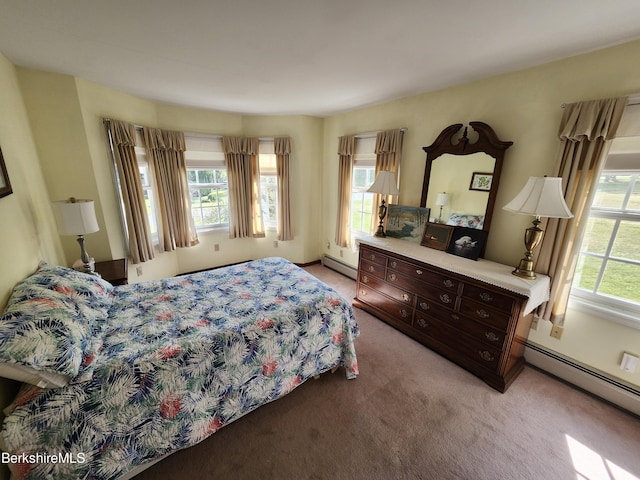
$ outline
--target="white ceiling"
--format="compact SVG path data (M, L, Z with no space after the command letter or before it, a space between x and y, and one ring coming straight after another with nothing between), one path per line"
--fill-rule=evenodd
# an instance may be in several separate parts
M636 0L335 0L107 0L0 0L0 52L17 65L72 75L147 99L182 105L247 114L305 114L322 116L433 90L539 64L640 38L640 1Z

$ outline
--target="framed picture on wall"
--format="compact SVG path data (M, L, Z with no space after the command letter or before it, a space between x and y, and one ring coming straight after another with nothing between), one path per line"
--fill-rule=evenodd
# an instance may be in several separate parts
M470 184L469 190L482 191L487 191L487 192L491 190L493 173L473 172Z
M8 174L2 153L0 148L0 198L8 195L12 193L12 190Z
M453 226L442 224L426 222L422 238L421 245L438 250L447 250L452 235L454 230Z

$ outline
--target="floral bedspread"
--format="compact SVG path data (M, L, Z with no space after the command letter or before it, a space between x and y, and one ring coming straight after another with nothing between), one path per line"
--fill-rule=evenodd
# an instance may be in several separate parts
M18 461L10 466L15 477L29 479L59 478L116 479L137 466L174 451L196 444L227 424L262 405L283 396L309 378L337 366L343 366L349 379L359 374L353 342L358 330L351 306L337 293L300 268L281 258L268 258L217 270L114 288L107 320L102 325L102 348L98 351L91 380L58 388L43 389L24 385L3 425L4 443L9 453L16 456Z

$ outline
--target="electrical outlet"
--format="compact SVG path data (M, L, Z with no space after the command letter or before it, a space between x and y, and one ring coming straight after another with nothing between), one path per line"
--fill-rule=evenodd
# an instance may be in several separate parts
M273 246L274 248L278 248L278 241L276 240L277 241L273 241Z
M136 267L136 273L138 277L143 275L143 271L141 266L137 266L139 267Z
M563 327L555 325L553 325L550 334L550 336L555 338L560 340L563 332Z
M531 330L537 330L539 318L538 317L534 317L532 320L530 327Z
M330 250L330 241L328 241L327 244L326 248L328 249L326 250Z
M214 243L214 251L218 252L220 250L220 246L217 242L215 245Z
M343 250L340 250L340 257L343 257L344 255L344 254Z

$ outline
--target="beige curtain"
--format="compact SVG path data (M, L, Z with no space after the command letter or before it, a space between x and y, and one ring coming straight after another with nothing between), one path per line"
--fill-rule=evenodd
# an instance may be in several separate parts
M562 177L566 203L575 217L571 219L547 219L545 231L536 270L549 275L552 278L550 300L537 311L539 315L557 325L563 325L569 296L582 238L600 174L606 159L611 140L614 138L627 102L627 97L573 103L565 107L559 131L559 137L561 142L559 156L553 176Z
M265 236L261 210L260 195L259 144L259 138L223 137L222 139L226 162L229 191L229 209L230 217L229 234L230 238L259 237Z
M351 183L352 185L353 158L355 153L355 136L343 136L339 138L338 151L339 161L338 184L338 212L335 239L335 243L341 247L349 247L351 241L350 234Z
M135 150L135 125L115 120L105 120L106 127L111 141L117 171L120 190L124 207L129 249L129 255L134 263L140 263L154 258L153 244L147 217L147 212Z
M183 132L165 130L143 127L142 134L147 158L155 179L157 195L158 225L158 237L161 251L172 251L179 247L190 247L199 243L191 210L190 194L187 177L187 172L184 154L185 149L185 141Z
M274 140L274 152L276 156L276 165L278 192L278 240L285 241L294 239L291 223L290 204L290 191L289 187L290 179L290 159L291 143L289 137L276 137Z
M391 171L396 173L396 179L399 179L403 142L403 131L398 129L384 131L378 132L376 136L376 144L375 148L376 160L376 166L375 170L376 176L381 171ZM373 204L374 206L374 215L372 215L372 220L370 229L372 233L377 230L379 223L379 218L377 214L377 208L381 203L383 196L387 205L393 203L397 202L397 196L393 195L388 195L374 194Z

